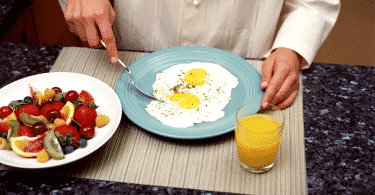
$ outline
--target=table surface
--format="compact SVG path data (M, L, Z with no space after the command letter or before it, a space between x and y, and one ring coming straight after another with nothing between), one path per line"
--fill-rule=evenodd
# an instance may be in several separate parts
M372 83L375 71L373 67L346 65L314 64L307 70L302 71L303 87L303 108L305 135L307 178L307 185L309 194L347 194L359 192L372 192L375 179L374 170L375 159L373 155L375 137L372 131L373 123L370 117L374 115L374 107L371 101L374 87ZM43 72L48 72L61 50L60 46L17 45L9 43L0 43L1 87L23 77ZM30 173L19 171L0 171L0 187L6 186L7 192L19 189L15 184L10 185L9 179L18 181L18 185L24 186L27 191L37 191L43 189L62 191L75 191L91 184L97 186L91 189L99 190L103 188L120 189L121 184L137 186L136 184L116 183L106 181L71 178L63 178L59 184L51 184L44 180L39 183L30 183L16 176L26 175ZM152 187L140 185L139 189L145 191L147 187L152 191ZM167 188L171 190L182 190L177 188Z
M37 173L41 173L53 175L105 180L119 182L126 182L150 185L166 186L245 194L307 194L306 177L306 168L304 151L303 119L302 110L302 89L297 96L295 103L283 111L285 118L284 127L279 156L276 161L274 168L263 174L252 174L244 170L237 161L238 160L233 131L229 133L211 138L196 140L171 139L150 133L137 126L124 115L114 135L104 146L83 159L67 165L54 168L30 171ZM50 72L70 72L84 74L101 80L113 89L117 86L117 81L124 69L120 64L113 65L109 62L106 51L88 48L66 47L61 51ZM146 55L148 53L120 51L119 58L123 60L125 64L131 64L138 59ZM260 72L262 61L257 60L249 60L247 66L253 66ZM11 167L0 166L0 170L18 170Z

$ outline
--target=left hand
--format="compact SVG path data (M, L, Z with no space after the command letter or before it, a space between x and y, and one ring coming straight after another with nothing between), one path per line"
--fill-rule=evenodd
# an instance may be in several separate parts
M266 89L265 93L261 102L262 108L270 107L266 104L270 103L277 106L281 110L286 108L292 104L299 90L299 71L301 66L302 58L298 53L290 49L286 48L276 48L270 55L262 64L261 89Z

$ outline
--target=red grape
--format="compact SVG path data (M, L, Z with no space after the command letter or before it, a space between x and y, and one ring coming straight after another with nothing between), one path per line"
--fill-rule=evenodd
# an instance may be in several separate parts
M53 87L52 90L54 90L56 94L62 92L62 90L58 87Z
M79 96L77 92L75 90L71 90L67 92L64 99L65 102L70 101L71 103L75 103L74 102L78 97Z

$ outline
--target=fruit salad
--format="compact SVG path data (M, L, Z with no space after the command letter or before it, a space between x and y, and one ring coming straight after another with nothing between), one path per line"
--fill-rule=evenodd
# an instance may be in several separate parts
M0 149L8 150L12 150L22 157L29 158L36 158L38 162L43 163L49 161L50 158L57 160L65 159L65 155L73 152L79 148L84 148L88 145L87 141L95 136L95 127L101 128L105 126L110 122L110 118L105 115L98 115L96 111L98 107L95 103L94 97L88 91L84 90L79 92L72 90L64 92L58 87L46 88L44 94L29 83L30 96L25 97L21 100L13 100L6 106L0 107Z

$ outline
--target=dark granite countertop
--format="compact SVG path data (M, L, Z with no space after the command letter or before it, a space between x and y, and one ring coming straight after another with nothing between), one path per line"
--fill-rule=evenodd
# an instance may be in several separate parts
M114 182L99 180L86 179L66 177L59 177L47 175L36 174L12 171L13 172L5 171L0 171L0 194L4 195L35 194L41 195L60 194L76 194L99 195L105 194L108 195L124 194L135 195L219 195L230 194L228 193L216 192L181 188L165 187L125 183Z
M369 194L375 194L375 156L374 152L375 146L375 122L374 118L375 112L375 68L365 66L345 65L313 64L309 69L303 71L304 113L304 119L307 175L308 189L309 193L324 194L356 194L362 192Z
M7 16L8 16L10 11L14 6L14 4L15 4L17 0L0 0L0 26L2 22Z
M320 64L312 64L310 68L303 71L303 95L306 156L308 194L355 194L363 192L367 194L375 194L375 157L374 153L375 147L375 123L372 119L375 113L375 67L350 65ZM0 171L0 194L73 194L120 194L124 193L135 194L222 194L211 192L188 189L181 189L104 181L84 179L34 175L27 173L15 171ZM18 79L28 76L49 71L62 48L61 46L30 45L24 44L0 43L0 88ZM33 178L32 182L24 178Z
M27 76L34 75L40 73L44 73L49 72L56 59L62 48L62 46L56 46L34 45L23 44L5 43L0 43L0 73L1 77L0 88L1 88L8 84Z

